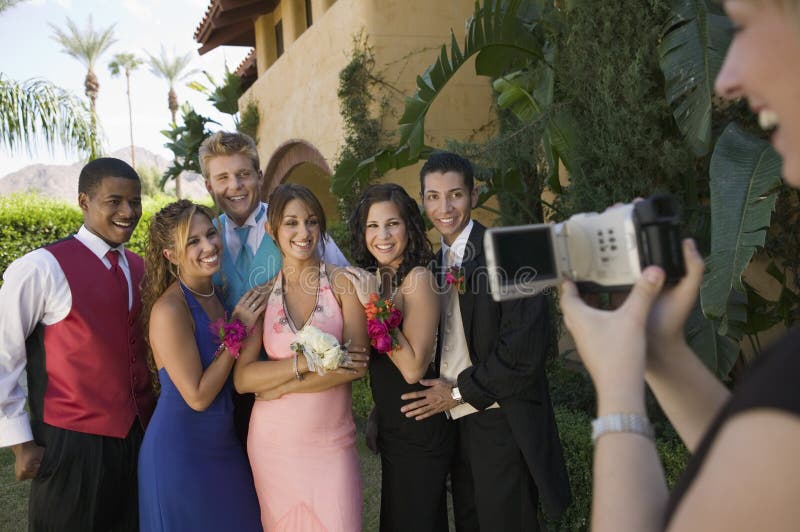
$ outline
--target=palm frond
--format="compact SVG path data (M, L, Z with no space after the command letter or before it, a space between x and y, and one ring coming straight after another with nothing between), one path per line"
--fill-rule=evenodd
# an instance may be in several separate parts
M173 51L172 54L168 53L162 45L159 56L146 52L151 72L158 77L166 79L171 87L177 81L184 79L197 71L193 69L188 71L186 69L191 63L194 57L194 52L188 52L184 54L178 54Z
M100 151L99 141L91 125L91 119L86 105L73 95L48 81L40 80L30 80L23 82L18 82L5 78L0 73L0 145L4 145L10 152L15 152L24 146L29 154L34 146L43 144L51 149L59 143L68 151L77 150L93 158L99 155Z
M91 71L97 60L116 40L113 36L114 24L105 29L95 29L91 15L89 16L87 24L84 29L79 28L76 23L68 17L66 21L66 31L50 23L50 25L54 32L52 38L62 46L62 51L78 60Z

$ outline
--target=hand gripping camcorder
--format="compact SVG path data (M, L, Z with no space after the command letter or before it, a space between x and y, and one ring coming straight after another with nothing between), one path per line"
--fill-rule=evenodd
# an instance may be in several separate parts
M574 280L582 291L611 291L628 289L639 278L643 269L650 265L658 265L666 271L666 283L674 283L685 274L679 227L680 216L677 202L669 195L655 195L646 199L610 208L602 213L584 213L573 216L564 222L555 224L541 224L487 229L484 238L490 289L494 300L499 301L531 296L566 279Z

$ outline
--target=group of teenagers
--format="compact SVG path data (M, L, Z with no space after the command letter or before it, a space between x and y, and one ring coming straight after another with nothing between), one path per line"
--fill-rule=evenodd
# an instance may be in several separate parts
M223 530L356 531L361 528L361 491L349 384L369 372L375 408L367 431L380 454L382 475L380 527L382 531L447 531L446 486L451 488L456 531L531 531L540 529L537 507L555 516L569 504L570 492L544 369L550 317L544 295L503 303L492 301L484 274L483 227L470 216L477 199L470 163L451 153L432 154L420 172L421 206L441 237L441 252L433 253L417 203L398 185L370 185L356 203L350 222L351 267L326 233L324 212L311 191L298 185L280 184L262 204L263 181L253 141L241 135L218 132L203 144L200 154L203 177L222 215L184 200L168 205L151 220L145 261L124 248L141 215L140 182L132 168L117 159L97 159L82 168L78 200L85 220L77 234L27 254L7 267L0 293L0 447L13 447L17 479L31 478L29 529L36 531ZM558 298L563 317L597 393L597 418L592 424L594 451L591 529L601 532L797 530L800 519L800 392L799 331L790 332L759 358L731 391L715 377L688 346L684 328L697 303L705 262L690 238L682 242L686 276L664 288L665 273L655 265L645 268L621 305L600 309L589 304L571 281L563 281ZM735 30L715 90L726 100L746 98L782 159L784 181L792 189L800 186L800 0L721 0ZM683 475L669 493L645 405L647 385L692 455ZM327 332L350 351L336 368L322 371L297 351L296 341L308 327ZM220 350L209 330L229 313L249 336ZM398 309L387 346L387 322L375 325L376 307ZM19 384L27 371L27 391Z
M140 181L135 171L120 159L100 158L85 165L79 177L79 203L85 221L76 234L27 254L8 266L0 292L0 445L13 447L17 479L31 478L29 529L38 531L195 530L350 532L362 530L362 490L350 384L368 373L375 405L367 427L369 444L381 459L381 531L448 531L447 493L450 486L457 530L538 530L540 503L554 515L569 505L570 491L545 373L550 321L545 295L499 304L490 297L482 245L484 227L470 217L478 198L469 161L451 152L434 153L420 171L421 207L441 236L441 252L434 254L419 205L399 184L369 185L357 199L348 224L352 267L328 234L322 205L308 188L292 183L279 184L262 203L263 178L254 140L240 133L217 132L204 141L198 152L205 183L221 213L184 199L167 205L151 218L144 259L124 248L141 216ZM312 329L332 335L347 353L336 367L323 369L297 350L300 333ZM391 336L391 346L377 344L368 310L377 304L393 307L401 318L382 329ZM241 327L238 344L220 343L219 326L234 321ZM19 381L27 373L27 393Z

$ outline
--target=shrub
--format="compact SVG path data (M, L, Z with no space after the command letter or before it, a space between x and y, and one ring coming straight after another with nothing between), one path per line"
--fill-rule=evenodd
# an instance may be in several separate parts
M4 272L12 261L33 250L73 234L80 228L83 218L79 206L33 194L14 194L0 197L0 270ZM139 254L143 255L150 218L165 205L176 199L169 196L160 195L152 198L145 197L143 203L143 213L138 225L126 247Z
M37 248L70 235L79 229L82 222L82 214L77 205L70 205L63 202L44 198L34 194L16 194L0 197L0 270L4 271L12 261Z

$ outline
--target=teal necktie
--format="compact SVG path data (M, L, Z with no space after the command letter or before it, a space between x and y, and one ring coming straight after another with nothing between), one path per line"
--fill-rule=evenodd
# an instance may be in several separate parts
M247 243L249 233L252 227L250 226L234 227L234 229L241 244L241 247L235 263L237 271L244 277L249 277L250 272L254 256Z

